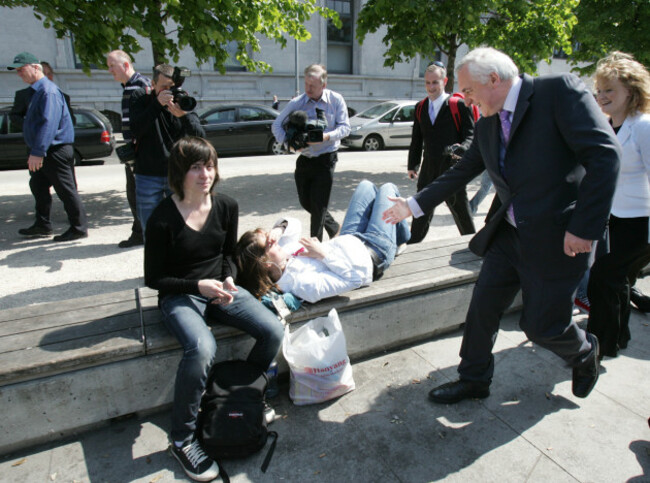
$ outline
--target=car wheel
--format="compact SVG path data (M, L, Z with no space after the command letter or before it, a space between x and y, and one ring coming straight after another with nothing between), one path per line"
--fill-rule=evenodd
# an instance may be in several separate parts
M276 155L286 154L286 151L283 144L276 141L274 137L269 141L268 152L268 153Z
M364 141L362 146L364 151L375 151L383 149L383 142L381 137L373 134L368 136Z
M75 149L74 152L74 165L76 166L80 166L82 161L82 158L80 153Z

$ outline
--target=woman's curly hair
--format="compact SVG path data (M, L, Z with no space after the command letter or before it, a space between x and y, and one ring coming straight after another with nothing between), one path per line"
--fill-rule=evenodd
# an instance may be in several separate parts
M595 85L598 90L599 84L617 78L630 93L630 99L627 106L626 115L632 115L637 112L644 113L650 112L650 75L644 65L635 60L633 56L624 52L615 51L598 61L595 76Z

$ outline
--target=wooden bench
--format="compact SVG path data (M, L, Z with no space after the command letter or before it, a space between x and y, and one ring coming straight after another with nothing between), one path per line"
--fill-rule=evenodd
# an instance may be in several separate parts
M171 402L176 368L181 355L177 342L161 323L156 292L146 288L0 311L0 405L6 411L0 426L0 454L67 435L119 416L165 406ZM469 236L411 246L386 272L383 278L370 286L314 304L308 304L290 316L288 323L297 326L315 317L325 315L334 306L339 313L345 330L350 357L354 360L417 341L457 328L462 325L481 260L466 249ZM252 346L254 340L234 329L217 325L213 330L217 339L219 360L245 356Z

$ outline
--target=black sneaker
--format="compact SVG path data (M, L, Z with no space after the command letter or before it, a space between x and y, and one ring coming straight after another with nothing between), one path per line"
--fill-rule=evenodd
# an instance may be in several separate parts
M178 460L186 474L192 479L198 481L211 481L219 476L219 468L217 463L206 455L201 446L198 440L195 439L190 443L179 449L174 443L170 444L169 450L174 457Z
M44 237L52 235L52 229L48 228L35 224L27 228L22 228L17 231L21 235L31 237Z

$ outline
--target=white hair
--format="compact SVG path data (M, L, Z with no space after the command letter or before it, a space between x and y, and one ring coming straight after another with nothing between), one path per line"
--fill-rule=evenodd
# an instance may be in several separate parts
M513 79L519 75L518 69L510 57L500 51L490 47L480 47L469 52L457 63L456 68L457 73L463 66L466 66L471 77L482 84L487 84L491 73L496 73L501 80L506 80Z

